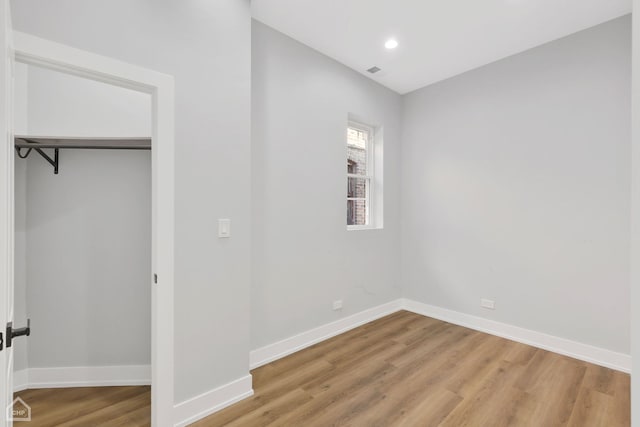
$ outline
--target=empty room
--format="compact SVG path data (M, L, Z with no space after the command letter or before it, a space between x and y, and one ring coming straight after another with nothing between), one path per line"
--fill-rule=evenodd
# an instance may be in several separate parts
M255 426L640 427L640 351L640 24L632 12L639 0L0 0L0 135L0 426L251 427Z

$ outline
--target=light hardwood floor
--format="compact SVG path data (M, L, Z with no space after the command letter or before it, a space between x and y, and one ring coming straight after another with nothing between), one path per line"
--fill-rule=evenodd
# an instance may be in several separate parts
M26 390L15 394L23 399L31 408L31 422L17 422L13 424L17 427L50 427L57 426L64 427L115 426L141 427L150 425L150 387L146 386L130 387L99 387L77 388L43 389Z
M621 427L630 425L629 375L408 312L402 311L378 320L253 371L255 395L196 423L194 427L233 426L447 426L532 426ZM30 424L34 425L143 425L86 421L80 424ZM38 391L41 399L48 400L47 392L55 398L57 391ZM107 409L100 406L103 418L95 419L108 420ZM80 400L80 406L90 409L91 405ZM26 396L37 404L36 396ZM124 416L118 409L113 416Z

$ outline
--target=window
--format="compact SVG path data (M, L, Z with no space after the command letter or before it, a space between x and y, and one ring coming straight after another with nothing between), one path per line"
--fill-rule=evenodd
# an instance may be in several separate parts
M375 180L374 179L374 150L375 144L373 127L350 121L347 130L347 229L372 228L373 218L372 219Z

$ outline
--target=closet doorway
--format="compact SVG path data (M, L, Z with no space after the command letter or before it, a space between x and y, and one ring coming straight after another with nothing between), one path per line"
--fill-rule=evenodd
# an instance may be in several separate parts
M26 226L19 214L27 199L31 205L25 217L32 235L14 235L15 327L20 327L35 309L30 335L40 338L34 344L34 367L13 370L13 388L71 387L75 385L128 386L151 383L151 421L154 426L173 425L173 272L174 104L173 77L21 33L14 33L15 60L33 70L36 82L45 82L56 74L54 85L35 107L56 105L55 92L73 79L84 79L85 88L112 86L115 92L125 90L133 96L122 106L136 109L132 99L147 99L149 135L89 135L84 121L75 135L48 137L36 129L43 117L56 116L57 111L42 114L31 126L28 120L33 112L16 97L13 116L19 120L23 106L29 112L26 123L20 124L15 141L16 155L11 166L20 177L9 184L16 189L12 202L17 227ZM65 206L73 205L55 197L78 197L82 193L90 199L90 212L65 212ZM137 218L125 234L137 234L133 240L120 239L108 227L126 226L126 210L134 209ZM18 350L20 340L25 340L28 349L30 338L19 337L12 352L14 362L24 365L26 349ZM65 266L57 271L72 288L57 292L56 260L64 260ZM56 324L34 320L57 318L41 314L47 310L65 310L58 318L67 320ZM148 307L138 307L140 314L149 316L138 324L130 316L144 296ZM73 272L73 254L78 262L93 260L94 266L83 265ZM21 280L38 282L34 289L20 290ZM53 406L64 404L65 390L58 390ZM24 93L18 85L22 84L17 72L14 90L15 95ZM118 177L115 187L107 185L109 172ZM48 220L45 207L53 207L59 211ZM63 184L75 187L64 194L56 194ZM133 388L120 393L137 398ZM80 171L93 175L80 182ZM55 332L43 341L41 331ZM42 368L46 358L52 360L50 368ZM30 162L28 171L18 162ZM112 206L109 197L124 206ZM127 176L132 179L131 188L126 187ZM145 329L147 337L134 336ZM76 115L80 117L87 111L76 110ZM29 266L22 272L21 260ZM136 199L146 187L148 193ZM147 215L147 231L144 226L145 211ZM75 94L67 92L72 103ZM30 308L30 295L36 302ZM96 321L100 312L106 316ZM59 99L61 105L70 99ZM56 218L66 218L57 224ZM93 280L87 279L95 271Z

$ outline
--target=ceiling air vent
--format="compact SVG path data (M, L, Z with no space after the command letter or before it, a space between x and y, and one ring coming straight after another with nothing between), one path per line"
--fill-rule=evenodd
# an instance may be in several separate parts
M367 72L374 74L382 70L381 69L380 67L375 66L368 69L367 68Z

